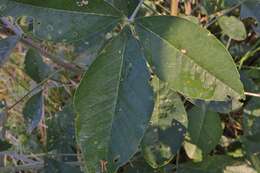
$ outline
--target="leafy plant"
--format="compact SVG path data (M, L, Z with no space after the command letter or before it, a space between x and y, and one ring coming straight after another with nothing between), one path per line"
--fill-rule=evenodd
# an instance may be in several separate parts
M234 6L229 7L226 1L210 2L206 1L198 6L197 11L191 1L180 2L180 10L191 13L188 7L194 7L194 18L151 14L161 12L154 2L122 0L78 0L48 0L44 1L28 0L0 0L1 32L4 36L0 41L0 63L2 67L20 42L27 46L23 70L32 80L33 86L21 99L5 109L10 115L13 108L29 97L22 110L25 127L21 130L20 141L28 152L44 152L43 166L34 168L47 172L62 172L81 171L72 163L79 162L83 172L93 173L98 172L171 172L176 171L185 173L194 172L237 172L241 166L245 172L259 172L259 113L255 116L249 111L255 111L250 106L250 102L257 103L252 98L246 106L242 108L242 102L246 99L243 85L239 74L247 60L257 53L258 41L246 52L245 56L237 60L235 54L243 50L237 47L241 46L243 41L248 39L247 28L251 27L257 31L257 27L248 22L248 27L238 18L240 14L228 15L241 6L241 18L254 17L257 21L259 17L255 9L250 13L248 8L258 0L247 2L228 2ZM233 130L238 121L232 117L244 109L244 135L240 137L236 132L233 140L229 139L226 145L223 141L228 134L227 130ZM197 19L203 15L209 15L209 20L205 25L209 30L204 28ZM246 73L244 81L246 91L249 84L257 86ZM235 152L228 149L235 143L239 143L239 159ZM210 16L210 14L223 9L221 15ZM35 162L21 159L16 159L26 163ZM215 30L222 30L220 37ZM257 38L255 31L250 31ZM6 140L6 134L2 137ZM240 72L237 68L237 61ZM245 161L250 160L251 164Z

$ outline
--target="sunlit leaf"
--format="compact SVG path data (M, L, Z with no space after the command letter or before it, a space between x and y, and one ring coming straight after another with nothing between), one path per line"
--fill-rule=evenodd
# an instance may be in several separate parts
M236 160L230 157L226 156L211 156L213 157L208 157L203 161L199 163L188 163L181 165L181 167L178 172L181 173L258 173L244 161Z
M229 16L223 16L218 19L218 22L224 34L228 35L228 36L232 39L240 41L246 39L247 35L245 26L244 25L240 20L233 16L227 17Z
M240 80L239 74L233 61L231 56L221 43L211 34L208 31L193 23L181 18L166 16L157 16L155 17L145 17L137 20L136 29L146 53L147 58L150 64L160 79L169 83L171 88L189 97L210 100L223 101L230 97L238 100L239 99L244 97L244 93L242 84Z

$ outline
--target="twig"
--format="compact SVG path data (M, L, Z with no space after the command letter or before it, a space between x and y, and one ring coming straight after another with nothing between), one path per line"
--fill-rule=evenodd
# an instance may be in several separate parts
M74 64L70 63L63 59L59 58L55 55L53 54L43 46L42 45L42 44L38 42L33 40L33 39L28 36L24 36L21 38L21 42L25 44L36 49L44 56L50 59L55 63L65 68L66 69L73 71L77 73L83 73L84 70L82 69L78 66Z
M260 47L258 47L260 43L260 40L258 40L248 52L240 59L239 64L239 69L241 69L245 61L246 61L251 57L255 55L259 50L260 52Z
M36 49L44 56L50 59L55 63L65 68L66 69L73 71L77 73L83 73L84 70L78 66L67 61L61 58L60 58L53 54L48 50L46 50L42 44L42 43L35 41L34 39L27 35L24 35L24 34L21 29L17 26L12 24L6 17L2 17L0 20L3 25L5 29L7 29L11 31L20 37L21 37L20 41L26 45L27 45ZM3 32L6 30L1 30L1 34L9 35L11 34L7 32Z
M171 0L171 16L177 16L178 14L178 10L179 0Z
M163 10L164 10L164 12L168 13L166 14L171 14L171 12L166 8L158 2L156 3L155 4Z
M191 1L190 0L186 0L184 4L185 8L185 14L187 15L191 15L192 10Z
M158 11L152 8L147 4L144 2L143 4L147 9L151 10L154 14L161 15Z
M248 96L259 97L260 97L260 93L256 93L247 92L243 93Z
M229 38L226 46L226 49L229 50L232 40L232 38Z
M231 12L240 6L243 2L244 1L241 2L226 10L224 10L220 12L216 13L216 15L212 20L208 22L209 23L205 25L205 28L207 28L213 24L221 17Z
M14 25L9 21L7 17L1 17L0 20L4 26L4 27L10 29L13 33L14 31L14 34L20 37L23 35L23 32L20 27Z
M142 5L144 2L144 0L140 0L139 4L138 5L131 16L128 21L131 22L133 22Z
M9 107L8 106L6 110L9 111L12 109L21 102L33 92L37 89L39 88L44 84L52 77L57 73L61 71L62 70L58 70L48 76L47 78L42 81L29 91L22 97L12 105Z

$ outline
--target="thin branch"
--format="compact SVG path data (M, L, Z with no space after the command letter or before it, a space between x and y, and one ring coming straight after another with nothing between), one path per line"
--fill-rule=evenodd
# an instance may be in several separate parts
M210 21L209 20L208 24L205 25L205 28L207 28L213 24L221 17L231 12L239 7L240 7L240 6L243 2L244 1L241 2L226 10L220 11L222 12L217 12L215 17Z
M229 50L232 40L232 38L229 38L226 46L226 49Z
M144 2L143 4L147 9L151 10L154 14L161 15L158 11L152 8L147 4Z
M178 14L178 10L179 0L171 0L171 16L177 16Z
M257 93L245 92L245 95L250 96L256 97L260 97L260 93Z
M32 47L36 49L44 56L50 59L55 63L65 68L66 69L73 71L77 73L83 73L84 70L78 66L63 59L58 57L50 52L50 51L45 49L45 45L44 47L41 42L37 41L36 41L31 37L27 35L24 35L24 34L21 29L17 26L12 24L6 17L2 17L0 20L3 25L4 29L8 29L6 30L1 30L1 34L10 35L10 33L6 32L9 30L20 37L21 37L20 41L26 45Z
M84 71L80 67L76 65L66 61L66 60L60 58L53 54L48 50L40 43L27 36L23 36L20 41L26 45L27 45L36 49L44 56L50 59L55 63L65 68L66 69L73 71L77 73L81 73Z
M14 31L14 34L20 37L23 35L23 32L20 27L14 25L9 21L7 17L1 17L0 20L4 26L4 27L10 29L13 33Z
M256 42L248 52L240 59L239 64L239 69L241 69L245 61L246 61L251 57L255 55L259 50L260 52L260 46L259 48L260 42L260 40L257 40Z
M140 0L139 4L138 5L131 16L128 21L131 22L133 22L141 7L144 2L144 0Z
M191 15L192 9L191 1L190 0L186 0L184 4L185 8L185 14L187 15Z
M162 5L161 6L160 2L158 2L154 4L159 7L163 10L164 10L164 12L170 15L171 13L169 10Z
M43 85L56 74L62 70L58 70L48 76L47 78L42 81L29 91L22 97L12 105L9 107L8 106L6 110L9 111L12 109L21 102L32 93Z

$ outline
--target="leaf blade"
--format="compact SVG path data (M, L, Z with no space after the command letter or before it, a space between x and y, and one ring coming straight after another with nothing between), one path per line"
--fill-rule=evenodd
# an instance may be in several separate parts
M156 168L162 167L170 162L177 153L181 146L184 139L185 134L187 125L187 117L185 109L181 100L177 93L169 89L168 85L166 83L162 82L157 78L154 78L152 82L156 95L155 101L156 100L153 113L150 122L149 126L145 134L141 144L143 156L151 167Z
M99 171L99 164L100 160L104 160L108 161L108 168L112 173L120 166L128 161L133 154L135 153L143 135L151 114L153 105L153 97L152 90L149 84L149 73L144 60L143 55L140 49L138 42L130 35L129 31L126 30L110 42L98 57L83 78L74 98L74 102L75 108L78 114L77 121L77 136L81 147L88 146L87 148L82 148L85 156L87 167L90 172Z
M222 135L223 131L221 125L221 121L219 115L215 112L208 111L204 109L205 110L195 107L193 107L188 113L189 124L188 127L188 131L190 135L191 139L191 143L194 144L206 154L208 154L211 150L215 148L215 147L218 143ZM210 131L207 129L211 129Z
M184 19L170 16L155 16L153 17L149 17L139 18L137 21L136 29L146 53L150 65L154 68L155 72L161 80L168 82L172 89L192 98L198 98L206 100L213 100L222 101L227 99L227 96L237 98L244 98L243 86L240 80L239 74L233 61L231 56L221 43L212 35L206 30ZM208 44L208 48L204 46Z

